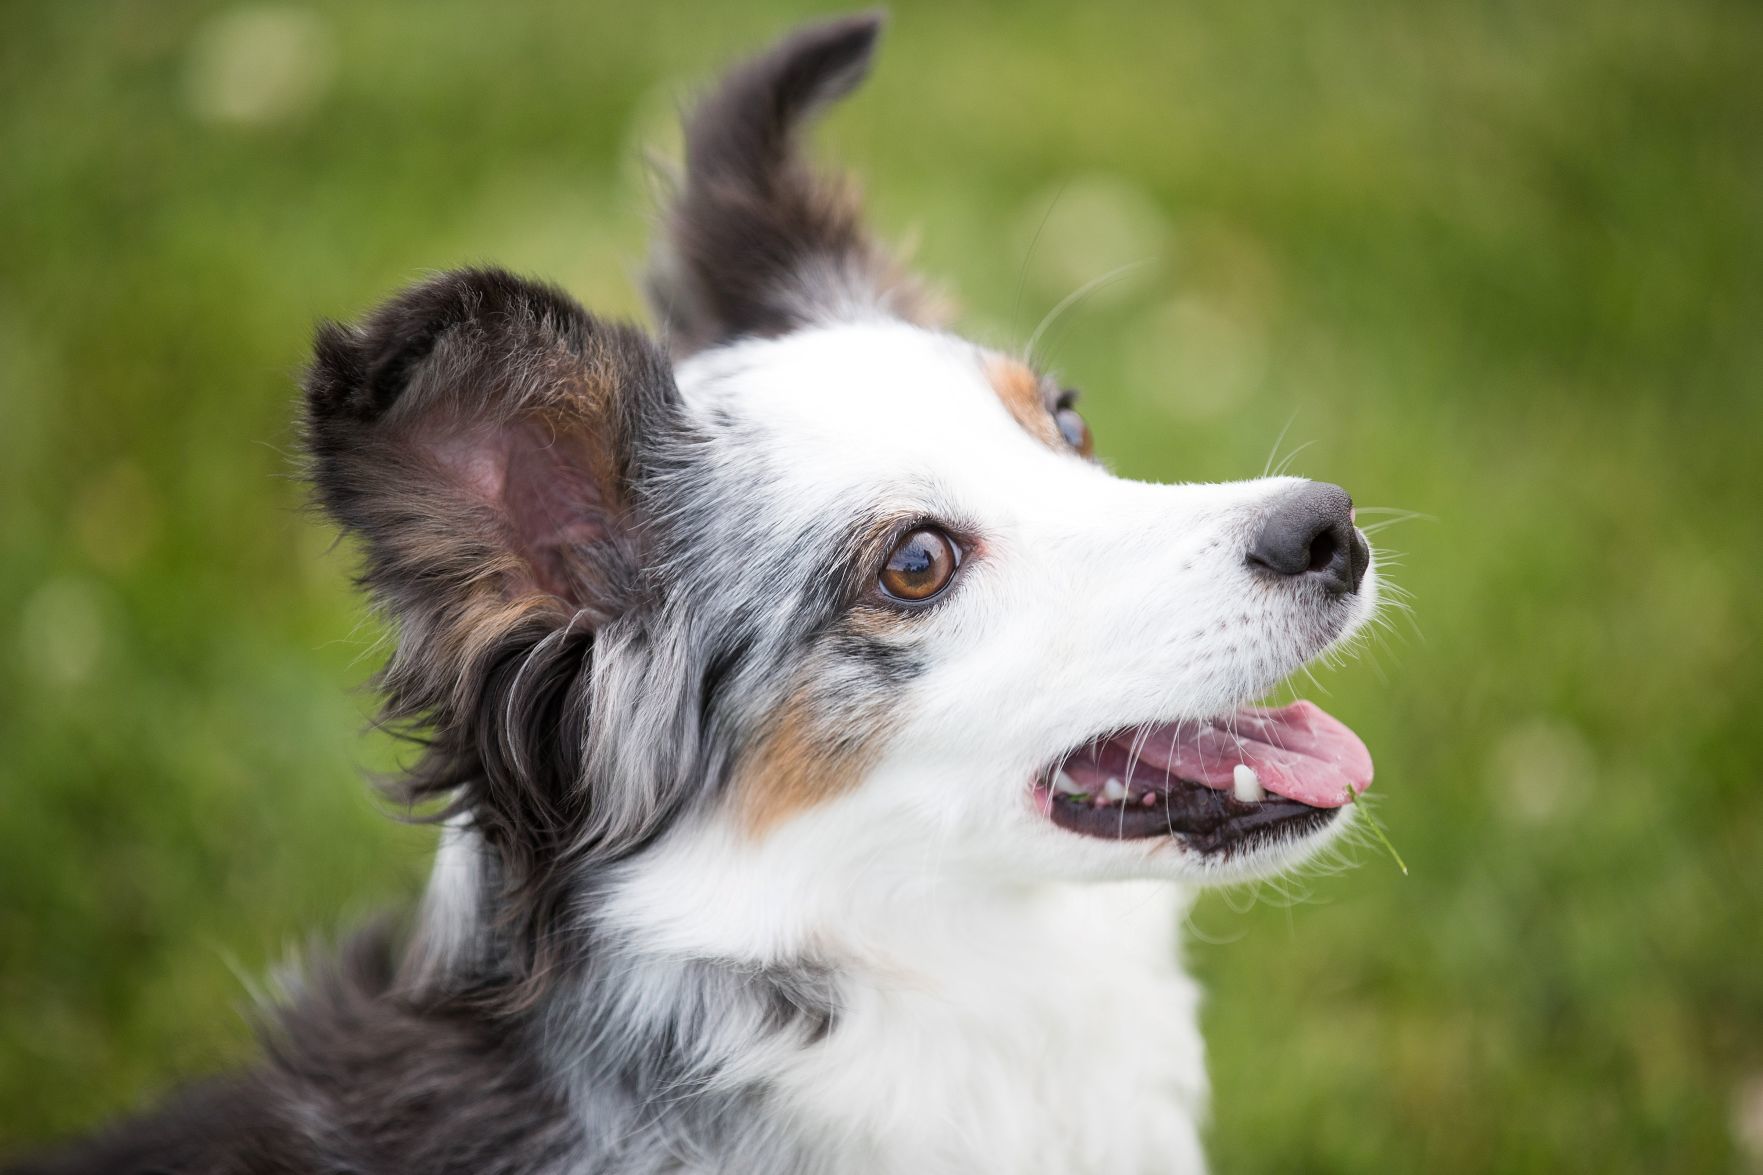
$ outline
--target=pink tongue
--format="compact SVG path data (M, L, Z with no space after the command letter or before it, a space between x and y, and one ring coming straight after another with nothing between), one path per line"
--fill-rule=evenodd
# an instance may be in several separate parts
M1164 754L1174 774L1219 790L1232 788L1236 764L1248 764L1268 792L1315 807L1337 808L1351 800L1351 792L1363 791L1373 779L1373 764L1366 746L1349 728L1307 700L1276 709L1241 707L1228 722L1222 720L1196 727L1186 725L1153 735L1149 742ZM1152 746L1146 746L1146 758L1151 758Z

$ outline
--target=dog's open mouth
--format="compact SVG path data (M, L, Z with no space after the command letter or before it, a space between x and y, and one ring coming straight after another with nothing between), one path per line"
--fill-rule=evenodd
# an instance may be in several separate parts
M1062 829L1102 839L1137 839L1175 835L1198 852L1223 855L1277 839L1302 835L1325 825L1372 780L1373 762L1363 742L1346 726L1310 702L1301 701L1275 710L1245 706L1222 718L1134 728L1093 739L1052 764L1037 783L1037 796L1050 819Z

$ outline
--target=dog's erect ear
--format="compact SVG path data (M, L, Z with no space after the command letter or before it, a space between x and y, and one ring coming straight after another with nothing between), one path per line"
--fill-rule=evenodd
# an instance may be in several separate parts
M448 690L466 687L476 661L518 630L532 635L568 625L585 634L626 610L634 598L641 557L630 491L644 436L671 417L677 397L666 357L638 330L596 321L562 292L494 270L466 270L439 277L399 295L356 328L323 324L306 384L305 436L317 497L327 511L365 544L365 583L400 626L400 643L387 677L405 694L400 709L447 713Z
M885 315L931 324L941 315L938 306L866 235L856 194L845 181L815 174L798 156L799 131L822 107L852 91L866 76L883 20L879 14L865 14L806 27L728 74L687 120L685 171L650 273L650 300L670 331L670 346L681 355L746 335L774 336L813 322Z

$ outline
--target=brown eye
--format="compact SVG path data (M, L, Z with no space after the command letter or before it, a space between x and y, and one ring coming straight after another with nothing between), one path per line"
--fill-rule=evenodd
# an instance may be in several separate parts
M1055 423L1063 439L1082 456L1089 457L1093 452L1093 438L1086 422L1074 407L1079 394L1074 390L1067 390L1060 397L1055 406Z
M880 587L885 594L898 600L916 603L926 601L941 592L950 581L959 563L959 553L951 539L940 530L926 528L913 531L902 537L893 549L879 577Z

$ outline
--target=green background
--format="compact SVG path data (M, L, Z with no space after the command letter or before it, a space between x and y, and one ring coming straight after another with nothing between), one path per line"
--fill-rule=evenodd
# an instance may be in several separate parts
M1757 748L1763 594L1763 5L1685 0L1054 5L899 4L873 84L824 128L819 147L864 172L877 225L958 293L973 334L1013 345L1073 289L1134 264L1049 329L1042 350L1079 386L1104 451L1123 473L1174 480L1247 477L1297 449L1293 471L1346 484L1364 506L1423 513L1375 533L1414 609L1364 655L1301 684L1363 733L1378 757L1377 807L1413 874L1367 848L1357 870L1207 897L1193 919L1217 1096L1211 1147L1219 1171L1715 1171L1763 1163L1763 806ZM247 995L308 939L416 892L430 834L388 820L360 779L391 752L362 733L381 634L350 592L348 557L303 510L290 455L292 386L315 318L356 313L398 284L457 262L492 260L559 280L596 310L631 314L652 208L642 149L673 150L672 108L697 80L807 13L779 4L347 4L235 6L141 3L7 3L0 16L0 1147L81 1126L245 1053Z

